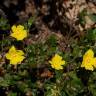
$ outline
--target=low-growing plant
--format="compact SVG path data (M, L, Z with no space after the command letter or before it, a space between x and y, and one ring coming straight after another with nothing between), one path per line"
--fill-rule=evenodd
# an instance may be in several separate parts
M52 96L95 96L96 94L96 75L96 56L95 58L96 50L95 52L96 46L96 29L94 28L86 30L86 35L82 37L81 37L79 41L73 38L70 44L70 46L69 51L65 49L65 52L60 50L60 45L58 41L58 35L50 33L50 35L46 38L45 42L39 41L35 41L35 43L31 43L27 44L25 43L28 39L32 38L30 33L29 33L31 25L34 23L34 18L30 18L24 25L20 24L16 24L11 27L6 23L9 22L1 18L1 22L5 23L0 25L0 28L5 31L9 30L7 36L5 32L5 34L0 34L1 38L0 43L0 90L0 96ZM86 12L80 15L80 19L82 19ZM84 22L81 23L84 24ZM93 15L92 16L95 18Z

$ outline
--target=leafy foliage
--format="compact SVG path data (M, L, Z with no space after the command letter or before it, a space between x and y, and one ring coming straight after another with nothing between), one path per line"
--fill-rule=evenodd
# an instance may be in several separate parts
M0 96L1 96L2 90L4 90L4 94L7 94L7 96L96 96L96 68L94 71L86 70L84 69L86 68L81 68L82 61L84 53L89 49L92 49L96 56L96 28L90 28L86 30L84 30L85 34L85 35L80 37L79 39L70 37L69 36L66 40L66 36L58 37L57 33L48 35L48 39L47 37L44 42L36 40L35 39L34 44L32 41L27 44L26 41L31 39L33 35L29 32L32 25L35 21L35 17L31 17L22 25L24 25L28 32L28 37L22 41L17 41L13 38L11 38L9 34L1 34L0 47ZM6 59L5 55L11 45L14 45L19 49L24 51L26 57L23 62L15 66L14 65L10 65L8 60ZM66 62L66 63L62 70L56 70L50 66L49 60L51 60L51 58L56 54L60 54L60 55ZM83 10L79 15L79 22L82 27L86 24L85 16L89 16L96 24L96 16L93 14L87 14L86 10ZM11 29L9 23L8 25L8 20L5 19L1 17L0 20L0 28L5 31ZM65 48L63 51L59 49L63 46L60 46L62 42L60 42L59 40L63 39L62 38L67 41L62 43L66 45L62 47ZM71 44L67 43L66 43L69 40ZM68 39L72 38L71 40Z

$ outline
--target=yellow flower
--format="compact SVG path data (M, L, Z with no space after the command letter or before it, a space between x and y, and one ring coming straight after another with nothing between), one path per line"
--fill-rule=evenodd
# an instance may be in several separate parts
M22 62L25 57L23 56L24 54L25 53L21 50L16 50L15 46L12 46L9 50L8 54L7 52L6 54L7 55L5 55L8 60L10 60L10 64L14 65L18 65L17 64Z
M94 69L95 67L96 69L96 58L94 56L94 52L90 49L84 54L83 59L81 66L81 67L85 67L86 70L90 70L93 71Z
M55 54L55 55L50 62L49 60L50 65L51 63L51 67L57 70L63 69L63 66L61 66L65 64L65 61L61 59L63 58L57 54Z
M18 40L23 40L26 36L27 38L27 30L24 30L24 26L20 25L16 26L17 25L13 25L11 29L12 29L12 32L10 36L11 36L17 39Z

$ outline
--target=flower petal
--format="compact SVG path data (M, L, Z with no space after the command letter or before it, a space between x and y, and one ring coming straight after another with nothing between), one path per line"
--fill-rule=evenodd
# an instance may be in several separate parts
M10 53L16 50L15 46L12 46L9 51Z
M94 56L94 53L92 49L90 49L85 53L84 58L85 58L89 56L91 58L95 57Z
M13 25L11 29L12 29L12 32L15 32L17 30L16 25Z
M20 25L18 25L17 28L17 30L23 30L24 28L24 26Z

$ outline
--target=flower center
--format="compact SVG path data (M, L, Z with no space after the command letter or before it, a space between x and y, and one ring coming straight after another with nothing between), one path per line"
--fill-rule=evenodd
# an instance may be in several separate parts
M87 63L90 63L91 59L92 58L87 57L86 60Z
M15 57L18 55L16 54L11 55L14 57Z

